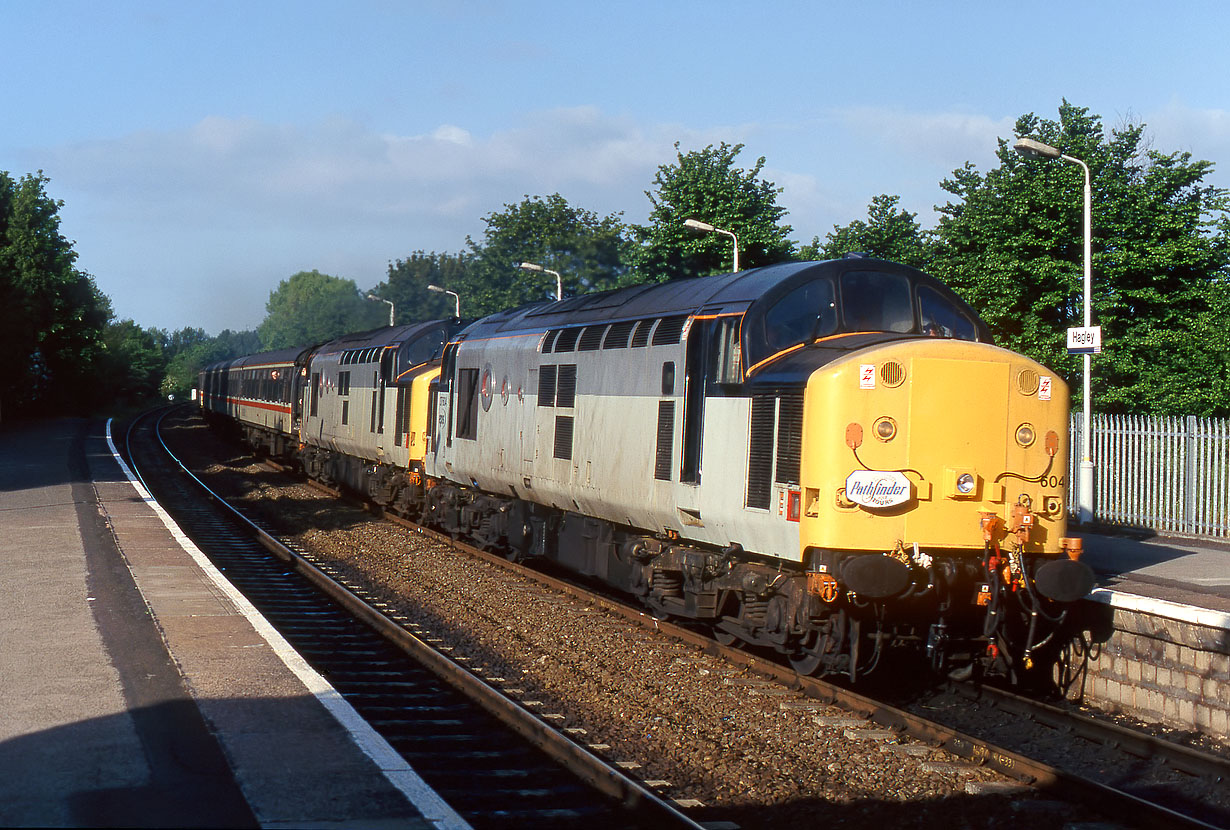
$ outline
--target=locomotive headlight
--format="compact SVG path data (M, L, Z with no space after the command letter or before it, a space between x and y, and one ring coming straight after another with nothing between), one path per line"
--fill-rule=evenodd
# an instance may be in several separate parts
M1018 428L1015 435L1015 439L1019 446L1023 448L1027 448L1033 444L1036 439L1036 434L1033 426L1027 423L1023 423Z
M886 416L878 419L873 426L876 435L878 439L884 442L890 441L897 435L897 426L895 422L892 418Z
M976 485L976 479L971 473L963 473L956 479L956 488L958 492L964 495L972 492Z

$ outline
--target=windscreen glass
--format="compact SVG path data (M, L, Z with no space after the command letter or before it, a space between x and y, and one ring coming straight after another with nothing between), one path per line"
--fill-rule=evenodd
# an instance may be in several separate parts
M869 271L851 271L841 275L841 299L845 330L874 332L879 331L905 333L915 331L915 326L909 279L903 275Z
M976 340L977 332L974 322L954 303L928 286L919 286L918 293L920 312L921 332L928 336L952 338L971 341Z

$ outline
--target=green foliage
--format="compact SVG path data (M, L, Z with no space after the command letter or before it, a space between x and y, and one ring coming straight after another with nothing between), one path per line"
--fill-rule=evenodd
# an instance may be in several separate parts
M624 224L617 214L605 217L571 206L559 193L544 197L528 197L484 218L487 227L481 243L467 237L469 252L463 291L451 285L443 286L462 294L462 314L468 318L531 302L555 298L556 284L552 275L519 269L520 262L531 262L560 273L565 296L603 290L625 284L629 278L628 258L630 245Z
M878 258L918 267L925 267L929 255L927 238L916 220L916 214L897 208L900 196L884 194L874 197L868 208L868 221L856 220L845 226L835 226L822 245L818 237L800 249L799 258L805 261L814 260L839 259L852 252L861 252Z
M258 330L263 347L270 350L322 342L343 334L375 328L387 323L387 306L364 299L353 281L313 271L300 272L281 282L271 294L266 306L267 315Z
M426 286L435 285L457 291L455 287L466 284L469 259L466 255L416 251L409 258L389 263L387 280L371 290L374 295L394 303L395 321L398 325L421 321L453 317L455 308L453 297L429 291Z
M717 147L710 145L701 151L681 152L676 142L677 163L659 167L653 183L656 191L645 191L651 202L650 225L634 228L641 247L634 250L634 260L640 281L655 282L729 272L732 262L732 240L724 234L699 234L682 226L685 219L696 219L734 233L738 237L740 268L751 268L792 259L794 244L788 239L792 227L779 224L787 210L775 202L782 189L759 177L766 160L761 156L750 171L733 166L744 145L729 145L723 142Z
M97 369L97 375L107 393L108 402L125 406L147 402L157 397L166 364L162 345L154 332L145 330L131 320L108 324L102 334L103 353Z
M197 383L199 370L209 364L259 352L263 349L259 336L253 331L234 332L228 329L213 338L196 339L189 345L169 354L159 390L162 397L173 396L177 400L187 400ZM204 333L198 329L194 332Z
M1230 373L1225 335L1218 323L1230 270L1227 191L1202 183L1212 165L1183 153L1164 154L1144 146L1144 125L1127 125L1105 136L1099 118L1064 101L1057 122L1026 115L1016 121L1015 134L1036 138L1088 163L1093 178L1093 323L1103 326L1104 353L1093 357L1094 407L1100 412L1149 412L1173 414L1229 414L1225 390ZM968 163L942 184L957 199L942 206L932 270L979 310L1003 345L1025 353L1062 373L1079 393L1080 362L1066 353L1064 329L1083 323L1083 174L1079 167L1063 162L1024 159L1001 139L998 167L983 175Z
M49 180L40 173L16 179L0 170L0 355L4 356L7 370L0 375L0 407L31 412L56 412L93 403L100 392L93 373L102 355L101 333L110 315L110 306L89 275L73 267L77 256L70 242L59 233L61 202L50 198L44 189Z

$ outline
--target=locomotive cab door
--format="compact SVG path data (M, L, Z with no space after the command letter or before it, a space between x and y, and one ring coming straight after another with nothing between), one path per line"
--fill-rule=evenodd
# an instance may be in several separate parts
M706 397L722 397L741 382L739 332L739 315L709 316L704 312L693 319L688 333L684 377L684 422L680 482L699 486L701 479L703 428Z

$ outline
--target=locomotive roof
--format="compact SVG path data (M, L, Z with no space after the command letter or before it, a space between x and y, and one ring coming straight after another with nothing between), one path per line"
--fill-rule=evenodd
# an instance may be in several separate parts
M430 320L392 327L383 327L372 330L344 335L316 346L314 351L319 354L352 349L358 349L399 344L413 339L426 332L448 325L452 321L446 320Z
M893 271L908 275L913 282L929 285L962 306L969 308L940 281L916 269L883 260L861 257L815 262L789 262L725 274L634 286L572 297L558 302L540 302L497 313L477 321L464 332L464 338L492 336L497 333L525 330L540 330L605 321L695 313L699 311L741 311L768 294L783 295L796 286L822 276L854 271Z

